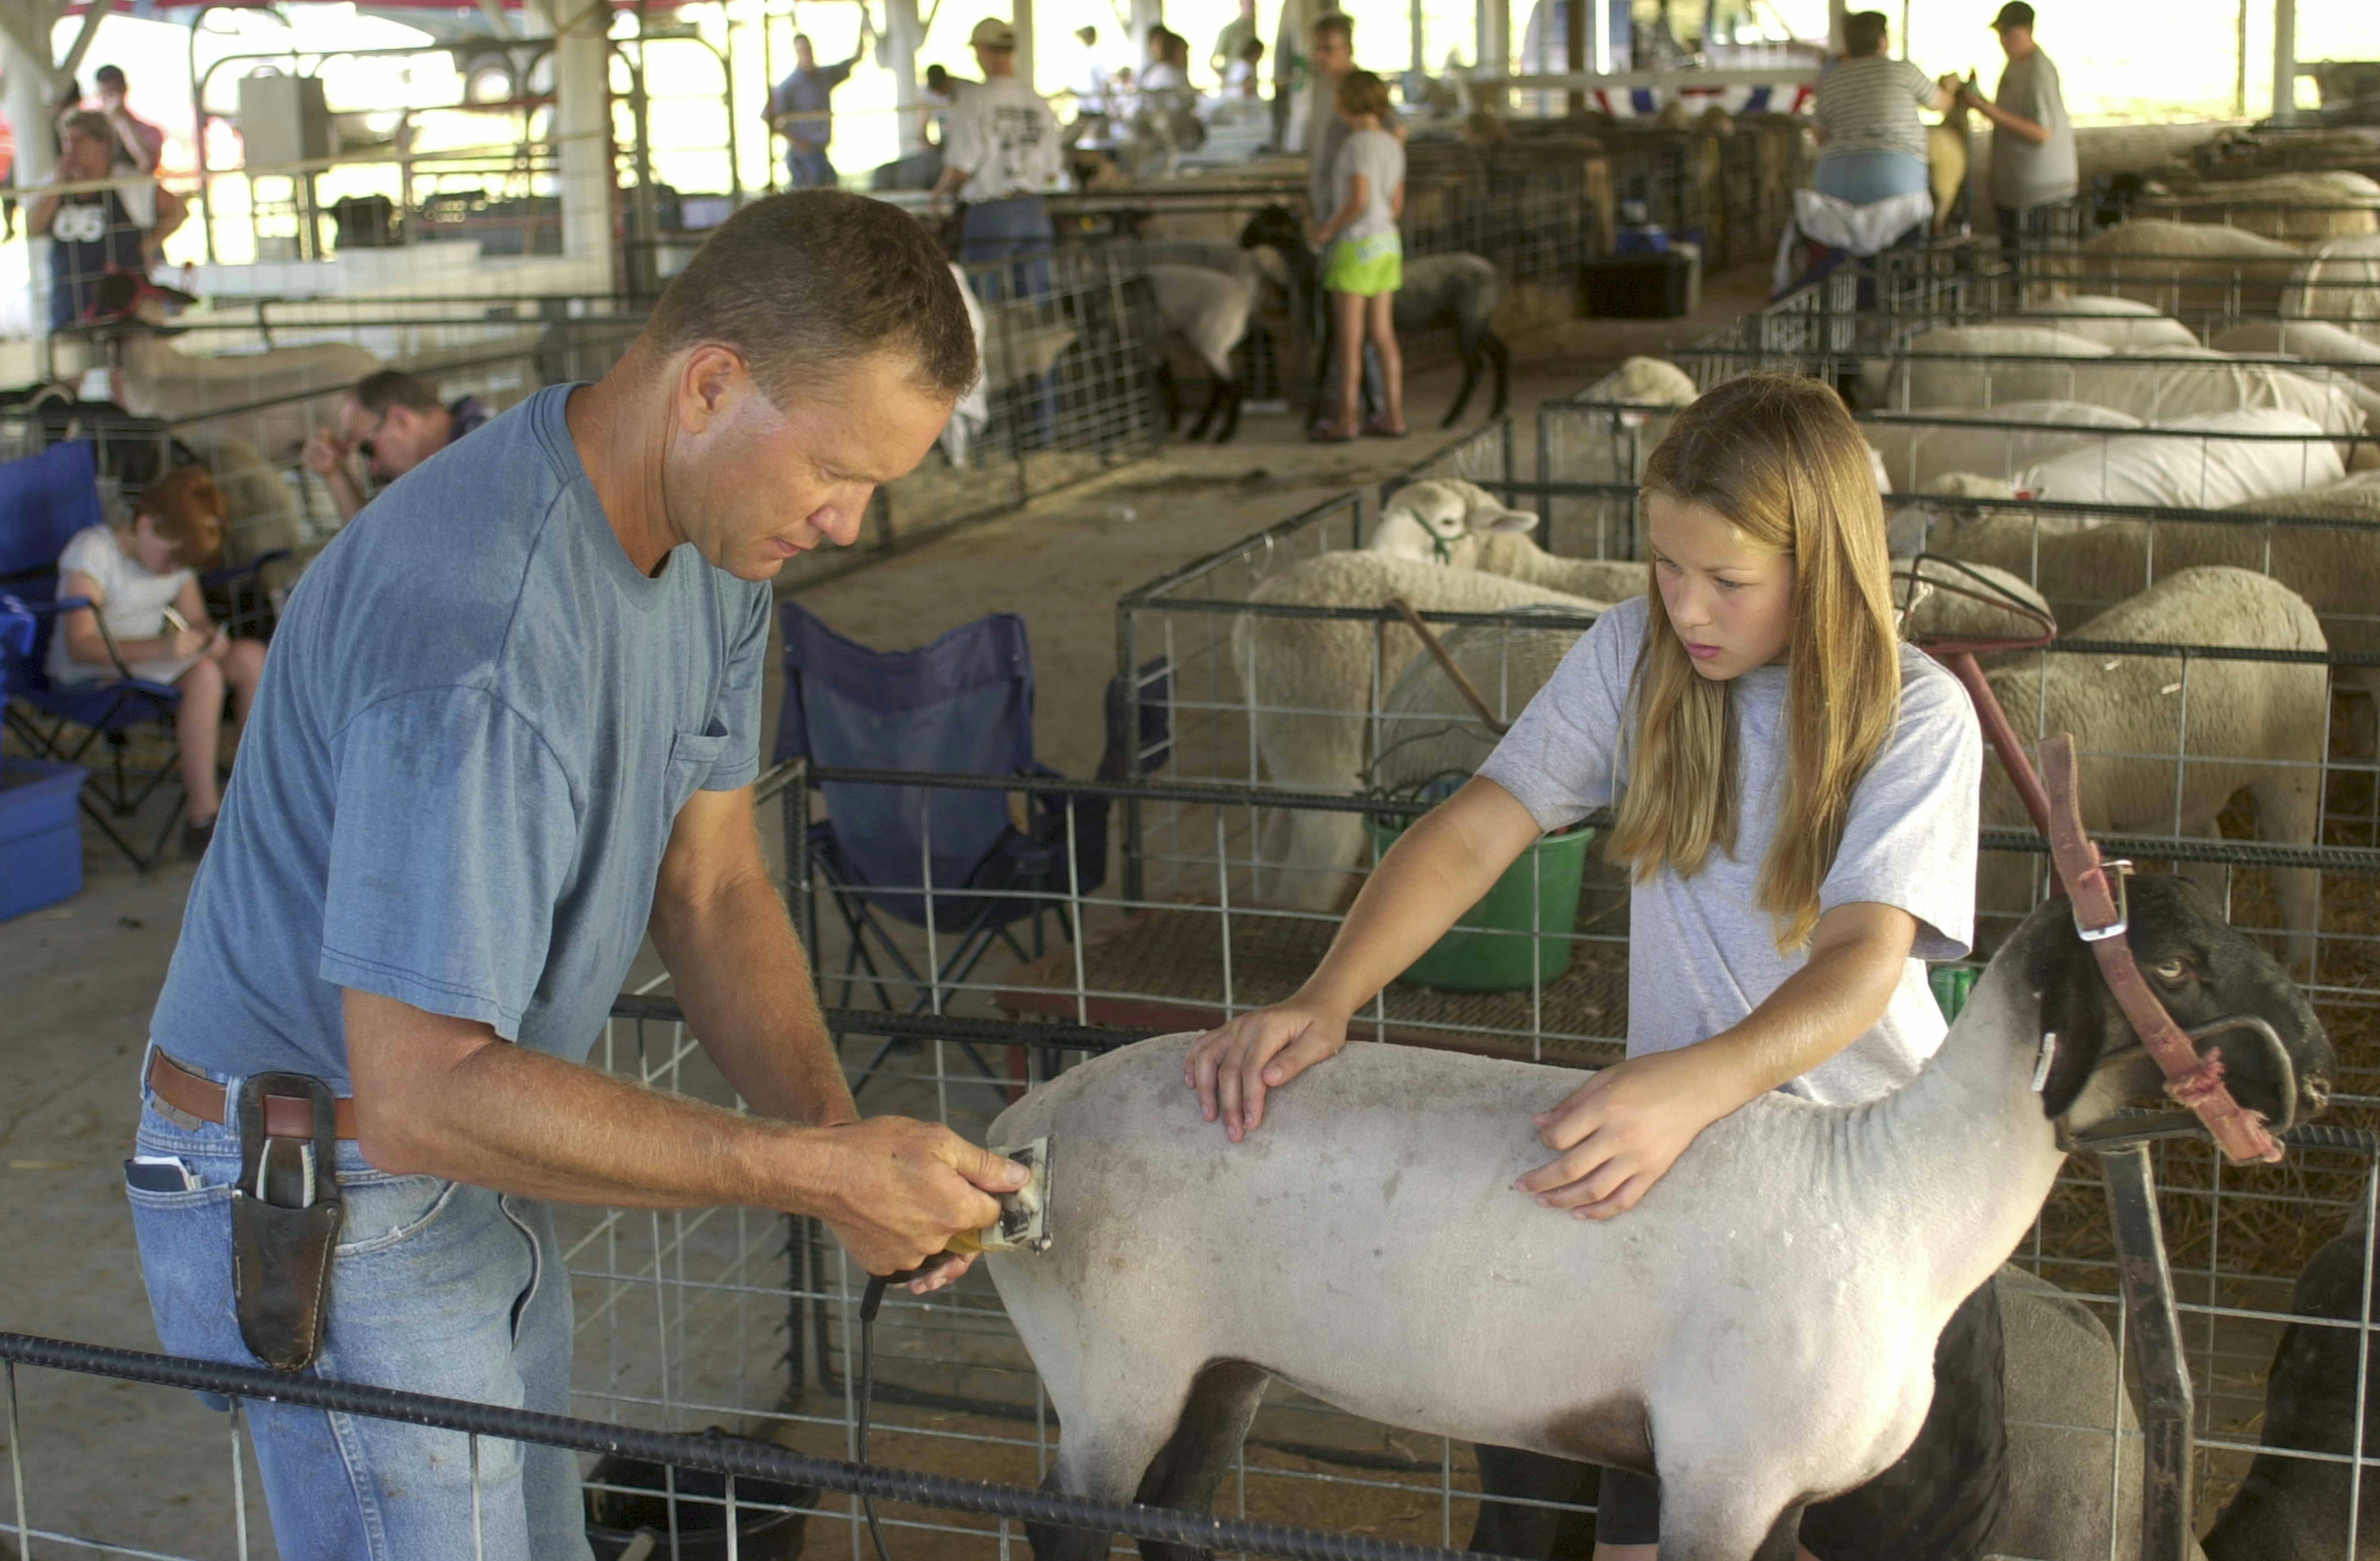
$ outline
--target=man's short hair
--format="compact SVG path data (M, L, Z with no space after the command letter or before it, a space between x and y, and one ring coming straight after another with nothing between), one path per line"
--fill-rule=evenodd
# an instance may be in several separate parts
M796 47L810 45L812 42L806 33L797 32L793 36L792 42Z
M433 391L426 382L398 369L378 370L358 381L352 393L358 406L376 418L399 406L419 413L434 412L442 405Z
M113 85L120 89L126 85L126 78L122 68L113 65L105 65L97 68L94 74L94 81L101 86Z
M663 357L709 342L732 347L744 357L759 385L780 407L877 351L899 347L912 354L914 380L942 396L956 397L978 378L978 358L972 325L947 258L913 216L882 202L838 190L812 189L776 195L748 204L718 228L662 295L645 329L644 341Z
M111 143L114 139L114 128L106 115L97 111L79 109L63 115L57 127L61 135L71 133L102 143Z
M1088 44L1096 42L1097 36L1097 29L1093 26L1086 25L1076 30L1076 35L1084 43Z
M1329 35L1336 36L1352 46L1353 18L1336 11L1324 14L1314 21L1311 31L1315 37Z
M1853 56L1876 55L1883 50L1888 30L1888 22L1885 14L1878 11L1861 11L1849 14L1844 20L1844 38L1847 53Z

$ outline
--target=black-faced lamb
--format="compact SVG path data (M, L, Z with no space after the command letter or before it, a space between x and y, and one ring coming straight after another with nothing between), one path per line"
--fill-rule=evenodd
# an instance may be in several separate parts
M1273 1097L1263 1131L1238 1146L1201 1119L1183 1082L1190 1035L1161 1038L1103 1056L1036 1090L992 1124L992 1143L1053 1137L1065 1157L1050 1199L1057 1244L1041 1256L993 1255L990 1270L1064 1428L1046 1485L1071 1494L1206 1511L1273 1375L1349 1412L1435 1434L1659 1474L1663 1561L1759 1561L1791 1556L1799 1508L1864 1484L1900 1458L1929 1410L1934 1344L1957 1304L1990 1278L2029 1228L2065 1159L2058 1129L2087 1126L2157 1083L2060 900L2040 909L1993 961L1935 1059L1901 1092L1853 1108L1766 1095L1707 1128L1633 1211L1597 1223L1542 1209L1511 1184L1545 1157L1529 1117L1576 1088L1576 1071L1396 1045L1357 1044ZM2287 1071L2257 1047L2226 1055L2228 1084L2244 1106L2276 1119L2320 1108L2335 1065L2318 1020L2278 967L2187 883L2151 877L2132 883L2130 926L2138 969L2186 1028L2244 1013L2271 1023L2288 1053ZM1104 1557L1106 1536L1035 1527L1039 1561Z
M1244 391L1232 357L1247 331L1257 298L1257 286L1250 281L1202 267L1158 264L1146 268L1155 293L1158 315L1167 335L1187 345L1208 369L1210 378L1208 398L1187 435L1193 442L1205 438L1210 424L1216 427L1215 442L1226 442L1237 433ZM1169 431L1178 418L1179 404L1171 371L1160 359L1159 386Z

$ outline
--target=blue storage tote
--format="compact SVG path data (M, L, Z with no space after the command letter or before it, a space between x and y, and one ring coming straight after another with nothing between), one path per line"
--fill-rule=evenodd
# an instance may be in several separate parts
M82 846L79 825L78 796L88 772L76 765L0 756L0 921L70 898L82 888Z

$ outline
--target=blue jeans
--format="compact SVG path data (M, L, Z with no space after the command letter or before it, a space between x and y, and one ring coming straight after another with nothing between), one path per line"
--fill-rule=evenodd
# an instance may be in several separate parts
M785 161L789 189L798 189L820 188L832 188L837 186L839 176L825 150L821 148L811 150L788 150Z
M1925 160L1903 151L1871 150L1822 155L1815 166L1812 184L1818 192L1853 205L1863 205L1929 188L1929 168Z
M960 263L970 268L1026 255L1038 255L1053 248L1054 233L1044 200L1039 196L1026 196L969 205L961 216ZM1020 297L1047 295L1050 285L1047 261L1037 260L1011 268L1014 290ZM1008 296L998 272L982 278L986 303Z
M572 1339L569 1283L548 1206L431 1176L393 1176L370 1168L353 1143L339 1144L337 1176L346 1204L342 1243L335 1249L325 1344L310 1375L565 1414ZM250 1399L246 1407L280 1555L328 1561L444 1561L475 1555L472 1464L466 1434ZM231 1200L240 1164L237 1124L182 1126L163 1113L153 1096L144 1102L136 1153L180 1160L190 1186L182 1192L128 1188L142 1268L161 1343L167 1353L255 1366L237 1325L232 1284ZM590 1561L577 1457L567 1450L482 1438L478 1447L479 1542L488 1561Z

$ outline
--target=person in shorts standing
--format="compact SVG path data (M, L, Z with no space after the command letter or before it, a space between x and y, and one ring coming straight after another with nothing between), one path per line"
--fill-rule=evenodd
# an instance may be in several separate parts
M1404 437L1401 357L1393 322L1394 297L1402 283L1402 243L1399 226L1403 203L1405 159L1402 144L1382 124L1390 112L1388 87L1377 74L1360 70L1348 72L1338 83L1335 107L1348 132L1337 149L1331 172L1332 214L1315 236L1325 256L1320 281L1330 296L1339 392L1337 421L1316 430L1318 441L1342 442L1357 435L1365 349L1375 353L1380 369L1380 412L1359 426L1363 433L1390 438Z

